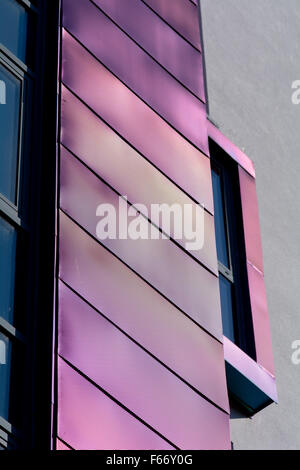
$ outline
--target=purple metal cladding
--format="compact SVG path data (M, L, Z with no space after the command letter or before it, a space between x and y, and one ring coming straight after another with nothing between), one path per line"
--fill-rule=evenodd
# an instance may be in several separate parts
M98 118L75 97L67 89L63 88L62 93L62 142L67 147L96 173L121 194L128 197L129 202L145 204L150 215L151 204L179 204L183 209L185 204L191 204L194 208L195 215L195 202L190 198L124 141ZM212 216L204 211L204 246L202 250L191 253L217 275L218 272L214 228L214 221ZM210 197L203 192L203 200L206 207L210 202ZM174 232L173 220L168 235L173 236ZM205 165L205 174L210 177L209 168ZM184 247L187 239L177 241ZM135 185L131 183L134 174ZM203 157L206 163L207 159Z
M239 177L242 208L245 242L246 254L247 260L263 273L263 258L260 231L259 215L255 180L243 169L239 167Z
M168 239L129 239L106 239L101 242L112 251L121 259L204 328L221 341L222 335L220 304L218 296L218 278L209 272L177 246ZM74 219L92 235L96 237L96 226L100 219L96 214L96 209L99 204L111 204L115 209L118 219L119 207L119 196L71 156L62 160L61 175L61 208ZM150 234L150 229L158 235L158 229L145 220Z
M172 6L170 9L170 0L144 0L144 3L148 4L152 8L167 22L177 31L197 48L201 50L200 36L198 12L197 7L190 2L190 0L172 0Z
M270 327L267 304L264 279L263 274L250 264L247 262L248 280L253 324L256 352L257 358L257 362L273 375L274 375L274 368L272 346Z
M207 132L205 105L180 84L105 16L96 6L87 0L77 0L74 5L74 0L64 0L64 14L63 25L71 33L121 80L180 132L203 151L207 149L207 139L203 139L201 129ZM86 78L90 82L93 78L89 74Z
M153 355L200 392L226 411L229 412L224 363L224 357L223 346L207 334L149 287L144 285L113 257L101 248L94 264L101 260L106 260L107 273L105 279L100 267L98 279L102 287L97 297L89 293L88 302L92 299L95 307ZM59 287L60 297L60 315L76 302L75 294L61 282ZM112 282L119 296L107 296L105 291ZM79 283L73 278L67 280L75 290ZM81 270L81 276L89 276L84 266L78 265ZM113 275L119 267L120 272L117 277ZM127 294L135 289L134 297ZM195 367L195 357L199 366Z
M238 148L228 139L207 119L208 132L208 136L215 142L229 155L245 170L252 176L255 178L255 172L253 162Z
M107 153L111 158L101 158L97 160L81 159L86 164L117 191L119 195L126 196L131 204L139 203L145 205L139 211L151 220L151 204L177 204L182 210L183 215L186 203L193 206L193 227L196 227L196 204L145 160L133 151L135 161L130 160L130 154L122 153L122 161L113 161L112 152ZM202 249L189 252L193 257L198 260L217 276L218 273L214 225L214 219L212 215L204 211L203 221L204 227L204 243ZM75 172L74 178L81 179L81 170L71 153L62 147L61 151L62 161L62 175L68 183L70 193L68 207L73 208L72 191L76 192L75 200L79 199L84 203L78 189L73 187L71 174ZM170 217L170 227L164 233L175 240L176 230L173 217ZM182 217L182 238L176 241L185 250L189 240L184 234L184 217ZM91 217L91 221L95 222L95 215L96 205L86 209L86 213ZM89 193L90 187L85 188L87 183L83 180L77 184L85 190L84 195ZM104 153L102 143L100 140L99 147L94 147L99 154ZM94 176L88 174L85 167L82 174L87 174L87 178L94 180ZM68 158L75 163L70 162L71 168L68 176ZM131 183L133 174L135 177L135 185ZM122 151L122 147L116 146L117 150ZM75 138L80 138L81 132ZM97 136L101 140L101 133ZM162 224L160 219L160 229Z
M180 375L201 391L226 409L227 403L226 391L221 387L223 379L223 365L216 366L220 352L214 340L210 342L201 330L194 330L189 320L168 301L141 279L132 271L73 223L68 217L61 213L61 241L60 248L61 254L60 277L90 303L110 318L132 337L142 344ZM186 359L193 356L194 348L200 347L200 343L207 352L206 362L197 370L195 363ZM211 304L207 291L202 301ZM214 327L219 327L219 319L214 318ZM215 380L219 381L219 389L215 387ZM199 336L196 341L195 337L196 331ZM199 361L202 357L198 349ZM199 375L204 369L204 375Z
M204 92L202 62L202 58L200 53L181 37L140 0L131 0L126 2L118 0L94 0L94 2L107 14L140 45L173 75L195 94L202 99L204 99Z
M163 449L168 450L175 449L150 429L144 425L85 379L59 358L58 363L58 378L59 382L58 399L58 432L63 439L71 444L74 449L79 450L154 450Z
M181 449L228 449L230 444L229 431L229 415L219 410L200 396L168 370L85 303L77 297L68 298L67 305L60 313L60 327L59 354L66 359L107 392L161 434ZM71 403L67 406L77 413L78 407ZM85 397L87 401L95 406L96 400ZM101 428L107 432L101 418ZM133 434L127 427L125 434Z
M224 336L224 348L225 360L246 377L261 390L273 400L276 402L278 400L276 388L275 379L269 372L264 369L256 362L252 359L238 347L228 339Z
M203 180L201 176L205 164L203 154L185 140L144 103L140 100L115 77L78 44L68 33L64 30L63 51L63 82L110 125L115 129L139 151L171 179L200 203L203 192L199 187ZM202 136L208 150L208 145L206 132L203 128L198 131ZM209 178L206 183L212 196L211 180ZM207 159L208 169L211 163Z
M56 439L56 450L72 450L64 444L60 439Z
M153 201L168 198L168 200L176 199L180 193L179 189L174 185L91 111L85 106L67 89L63 85L62 90L62 143L89 165L92 169L123 194L136 190L138 195L135 202L141 198ZM213 207L210 165L209 159L191 146L187 147L184 140L176 137L177 148L172 147L172 131L169 127L171 135L166 138L161 133L165 131L163 121L159 120L158 124L163 124L161 129L152 129L157 124L151 120L156 115L150 113L145 120L145 126L149 125L149 132L158 130L156 139L141 142L140 133L145 136L142 118L146 117L135 106L135 98L131 94L133 111L137 116L137 121L133 120L130 136L126 130L126 122L130 125L130 121L133 115L127 114L127 121L118 121L117 103L115 115L113 115L114 98L110 109L108 99L106 107L103 96L102 107L102 114L119 129L121 127L123 135L138 144L138 147L146 152L146 156L159 168L176 182L184 183L184 189L198 200L209 212L213 213ZM181 199L190 200L182 192ZM135 186L131 183L134 176Z

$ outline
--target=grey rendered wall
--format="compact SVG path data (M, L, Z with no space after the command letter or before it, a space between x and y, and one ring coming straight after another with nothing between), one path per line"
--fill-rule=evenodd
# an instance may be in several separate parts
M300 0L200 0L206 67L209 114L220 130L247 154L255 163L265 269L265 274L279 397L279 405L272 405L251 419L231 419L231 437L235 449L300 449L300 365L294 365L291 360L293 340L300 339L300 202L299 198L300 182L300 105L291 104L292 82L300 78Z

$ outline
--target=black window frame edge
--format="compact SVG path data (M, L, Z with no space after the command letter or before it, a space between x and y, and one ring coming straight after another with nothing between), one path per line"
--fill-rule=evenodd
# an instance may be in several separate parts
M229 245L229 255L230 267L229 271L225 266L218 262L219 272L234 285L233 293L234 311L234 325L237 338L236 345L256 362L256 353L249 288L248 282L247 263L242 213L241 197L239 180L238 165L226 151L216 143L213 139L209 138L209 142L211 163L211 167L215 166L219 167L223 170L226 226Z
M21 151L19 147L18 172L18 182L22 173L24 177L18 193L24 197L20 204L14 204L0 197L0 215L10 223L25 230L28 235L30 262L24 288L16 294L26 298L25 310L28 317L27 335L25 337L5 320L1 321L0 330L9 337L19 340L27 345L25 366L22 372L26 379L22 388L22 423L18 429L0 416L0 447L10 449L35 449L48 450L51 446L52 396L52 372L54 296L55 268L56 186L57 86L59 34L59 12L60 0L38 0L35 5L25 0L15 0L37 15L36 32L34 46L35 72L32 71L6 48L2 44L0 50L0 59L3 65L22 81L22 99L24 95L25 82L34 81L28 88L27 100L29 105L23 114L20 124L20 146L23 152L21 162ZM30 147L23 139L31 140ZM30 222L27 220L30 212Z
M40 137L36 142L35 154L39 164L31 176L36 183L32 200L34 207L30 208L36 216L33 225L32 249L35 248L34 289L32 336L28 340L30 347L31 362L29 366L31 376L27 393L27 403L31 405L26 409L25 426L27 435L23 441L21 447L28 449L49 450L51 446L52 400L52 381L54 305L56 227L57 154L57 84L59 40L59 14L60 0L39 0L38 5L40 19L37 30L37 36L40 40L36 52L36 63L41 65L36 71L37 77L36 81L35 100L37 104L32 128Z

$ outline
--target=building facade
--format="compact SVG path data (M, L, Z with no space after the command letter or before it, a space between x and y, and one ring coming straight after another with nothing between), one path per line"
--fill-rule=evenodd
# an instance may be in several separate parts
M273 350L267 303L273 295L274 284L266 282L263 255L269 242L271 255L279 238L271 238L269 222L264 222L262 243L260 235L261 204L269 209L269 193L258 190L270 184L277 168L270 139L258 151L259 123L252 94L258 89L256 80L263 67L252 68L246 53L250 32L266 53L261 63L269 62L268 44L277 44L273 27L282 27L284 6L275 6L273 23L264 29L261 15L265 0L247 6L232 0L224 5L224 1L168 0L66 0L51 2L2 0L0 91L1 95L1 259L0 376L0 446L6 448L97 449L176 449L287 448L296 446L287 426L281 431L269 431L280 417L273 359L283 358L275 306L271 300L270 318L277 342ZM296 113L289 98L286 109ZM283 184L283 199L291 196ZM158 216L152 212L153 204L160 209ZM187 249L197 242L197 249ZM182 215L178 226L176 215Z

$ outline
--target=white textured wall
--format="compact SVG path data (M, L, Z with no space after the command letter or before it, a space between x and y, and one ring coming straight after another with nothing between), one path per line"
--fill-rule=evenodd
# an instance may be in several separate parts
M272 405L252 419L233 419L231 427L232 439L235 449L300 449L300 365L293 365L291 359L292 352L291 345L295 339L300 339L300 107L291 103L291 85L294 80L300 80L300 0L200 0L202 17L210 117L217 123L223 133L242 149L255 163L265 267L265 273L279 396L279 405Z

